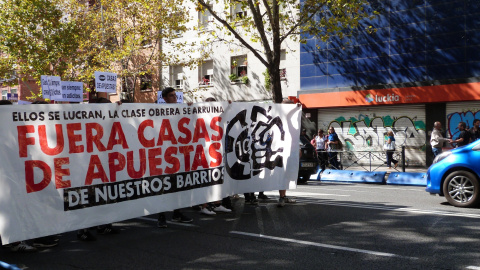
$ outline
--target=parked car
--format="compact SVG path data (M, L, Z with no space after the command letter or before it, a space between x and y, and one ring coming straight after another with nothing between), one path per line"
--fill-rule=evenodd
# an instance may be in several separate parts
M473 207L479 204L480 200L480 186L479 182L480 176L480 139L465 146L446 151L437 156L434 160L427 173L427 184L426 191L432 194L438 194L445 197L450 204L459 207Z
M307 139L300 137L300 152L299 165L298 178L297 183L303 183L307 182L311 175L317 173L318 161L315 149Z

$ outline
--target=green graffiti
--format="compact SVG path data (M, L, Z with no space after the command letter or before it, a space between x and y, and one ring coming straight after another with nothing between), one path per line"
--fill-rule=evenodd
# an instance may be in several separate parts
M393 120L392 117L388 115L383 117L382 117L384 124L385 127L392 127L394 122L394 118Z
M418 129L425 130L426 130L426 124L422 121L414 121L415 126L418 131Z

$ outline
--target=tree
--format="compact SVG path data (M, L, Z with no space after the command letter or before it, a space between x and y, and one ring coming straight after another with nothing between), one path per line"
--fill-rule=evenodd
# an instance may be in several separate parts
M82 81L88 84L93 80L94 71L112 71L118 73L121 77L132 76L136 78L147 73L154 73L162 63L177 62L176 55L188 54L194 47L172 41L178 31L185 30L184 22L188 20L188 11L183 8L180 0L108 0L92 0L88 1L68 0L12 0L0 2L0 78L7 78L15 71L22 76L30 76L40 82L40 75L58 75L64 80ZM175 48L176 54L167 54L161 50L163 44Z
M312 35L321 38L325 41L334 36L342 37L350 34L358 27L363 19L372 18L377 12L370 10L368 0L302 0L300 4L299 0L226 0L222 3L218 0L211 2L207 0L194 0L199 11L208 12L215 18L217 31L222 31L236 40L243 46L249 49L261 62L266 68L270 83L270 89L273 94L274 103L281 103L282 95L280 79L280 61L281 45L289 38L299 42L305 42L305 36ZM232 42L232 39L222 37L216 32L210 32L216 40L224 42ZM239 16L224 11L239 8L244 11ZM214 8L214 5L224 4L223 12ZM255 49L255 43L261 43L262 50Z

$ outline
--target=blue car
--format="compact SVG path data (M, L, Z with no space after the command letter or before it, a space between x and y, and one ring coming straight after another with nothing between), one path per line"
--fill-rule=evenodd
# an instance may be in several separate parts
M480 139L465 146L453 149L442 153L435 158L427 173L427 184L426 191L432 194L438 194L445 197L450 204L459 207L473 207L479 204L480 200L480 186L479 182L480 176Z

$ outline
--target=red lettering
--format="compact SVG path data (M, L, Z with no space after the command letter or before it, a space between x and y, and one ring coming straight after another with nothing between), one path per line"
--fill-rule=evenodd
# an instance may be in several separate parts
M81 153L85 150L83 145L77 145L76 143L81 141L82 140L82 136L81 135L77 135L76 136L75 131L81 130L81 124L79 123L69 123L71 124L67 124L67 134L69 142L69 152L70 154L75 153Z
M192 152L194 151L193 146L189 145L187 146L180 146L179 149L180 153L182 153L184 157L184 164L185 168L183 169L187 172L188 171L190 171L190 152Z
M192 171L194 171L199 167L197 166L201 166L204 168L208 168L208 163L205 156L204 149L202 145L197 145L196 148L195 154L192 165Z
M108 154L109 166L110 178L110 182L116 182L116 173L123 170L125 168L126 162L125 157L121 154L117 152L113 152Z
M199 139L205 139L206 143L210 141L208 133L206 127L205 122L203 118L198 118L196 123L192 142L195 143L199 141Z
M85 181L85 185L91 185L94 179L100 179L103 183L107 183L109 182L106 174L98 155L91 155L89 165ZM95 169L97 169L97 172L95 172Z
M153 120L146 120L141 123L140 124L137 131L137 135L140 143L145 147L147 148L154 147L155 145L154 139L147 140L144 135L145 131L146 128L149 127L153 128L154 127L154 123Z
M38 160L26 160L25 163L25 175L26 189L27 193L35 192L43 190L44 188L48 186L50 182L52 177L52 173L50 167L45 162ZM40 168L43 172L43 178L41 182L35 184L34 177L34 168Z
M67 157L63 158L55 158L54 161L55 182L55 184L57 189L72 187L71 186L71 181L69 180L63 180L61 179L65 176L70 176L70 170L67 168L62 168L63 165L68 165L69 163L69 159L70 158Z
M61 124L57 124L55 125L56 135L56 147L52 148L48 147L48 143L46 131L46 126L44 125L38 125L39 141L42 152L46 154L51 156L60 154L63 151L64 147L64 138Z
M107 147L108 150L112 150L115 145L122 145L123 149L128 149L128 145L121 125L120 122L114 122L111 131L110 136Z
M169 147L165 152L164 158L166 163L173 165L170 167L167 166L165 169L165 174L172 174L178 172L180 168L180 164L179 159L175 156L178 152L178 148L176 147Z
M85 125L86 131L86 136L87 152L89 153L93 152L93 144L95 144L97 149L102 152L107 150L106 149L105 145L100 141L104 135L104 131L102 126L98 123L88 123ZM93 134L93 130L95 130L95 135Z
M190 142L192 138L192 135L190 129L184 125L188 125L190 123L190 119L188 118L181 118L179 122L178 123L178 130L186 136L184 137L180 137L178 138L178 142L182 144L186 144Z
M219 124L220 121L221 123L221 117L217 117L214 117L210 123L210 128L218 133L218 135L212 135L211 139L214 141L218 141L222 140L223 134L223 129Z
M134 163L135 160L133 156L133 151L131 151L127 152L127 172L130 178L137 179L135 178L140 178L145 174L146 170L146 153L145 149L139 149L139 156L140 166L139 170L135 170Z
M169 119L163 119L159 133L159 137L157 142L157 146L163 145L164 140L165 141L169 141L173 144L177 144L177 142L170 123Z
M215 162L213 161L210 162L210 167L214 167L219 166L222 162L222 153L218 151L221 147L221 143L212 143L209 147L209 154L212 159L215 159Z
M158 165L161 165L162 161L163 160L159 157L156 157L162 154L162 148L154 148L148 150L148 160L149 166L150 176L159 175L161 175L163 172L161 168L158 168Z
M35 132L35 128L31 125L26 125L28 126L18 126L17 129L18 138L19 152L19 156L22 157L27 157L27 146L30 145L35 145L35 138L31 137L27 137L28 132L29 133L33 133Z

